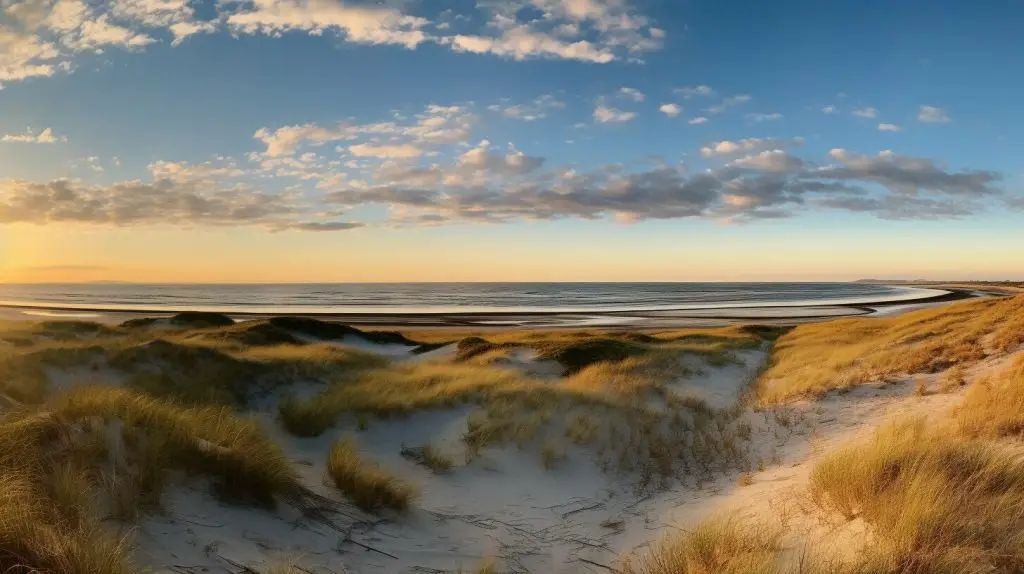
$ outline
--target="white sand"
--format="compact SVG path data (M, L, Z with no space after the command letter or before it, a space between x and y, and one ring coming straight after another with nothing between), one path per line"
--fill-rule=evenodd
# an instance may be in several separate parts
M352 419L314 439L295 438L283 431L274 419L276 397L261 400L252 413L296 463L306 484L316 492L341 502L341 497L323 482L325 459L330 443L343 434L354 433L363 453L421 487L421 497L408 515L372 517L351 509L334 517L332 525L320 523L284 506L275 511L225 505L210 495L204 482L184 479L165 496L166 515L146 517L133 534L137 560L157 572L189 572L236 573L240 563L261 573L281 557L291 557L312 573L472 572L483 556L501 557L500 571L550 573L607 572L623 553L641 549L665 534L687 528L709 515L731 513L761 519L772 517L785 522L791 532L787 541L795 551L808 542L852 553L866 540L862 524L852 523L834 530L806 512L806 482L816 460L826 449L869 433L893 415L941 416L964 392L916 396L909 378L893 385L864 387L774 411L741 415L753 428L751 447L763 470L753 473L752 484L740 487L736 470L700 484L688 478L653 496L637 496L629 479L602 473L590 452L580 449L568 450L568 459L549 471L543 468L536 447L490 448L466 466L462 438L472 406L419 412L407 417L373 421L361 432ZM703 374L673 383L672 391L696 395L718 408L728 408L752 380L766 357L765 349L737 352L743 365L703 366ZM401 455L401 449L430 443L458 461L450 473L435 474ZM50 371L55 386L62 388L88 380L119 381L115 373L103 368ZM344 341L392 357L443 360L455 351L451 345L420 356L409 355L408 346ZM992 358L971 369L970 379L1001 368L1008 358ZM538 369L535 358L526 351L511 355L510 362L525 370ZM926 377L929 386L937 388L941 373ZM316 391L299 384L289 394Z

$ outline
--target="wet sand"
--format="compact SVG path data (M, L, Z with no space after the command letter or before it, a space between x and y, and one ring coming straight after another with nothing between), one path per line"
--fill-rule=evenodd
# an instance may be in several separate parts
M844 317L894 314L968 298L994 296L999 294L973 289L957 287L944 289L944 293L911 300L889 300L843 304L732 307L681 310L566 312L470 312L448 313L323 313L301 315L367 327L420 328L465 328L486 329L531 328L570 328L589 327L638 329L651 328L708 327L751 322L778 325L790 325ZM83 310L48 306L0 306L0 318L40 320L53 319L95 321L114 325L133 318L168 316L172 313L157 311L131 311L100 309ZM237 313L230 315L237 320L266 318L273 315Z

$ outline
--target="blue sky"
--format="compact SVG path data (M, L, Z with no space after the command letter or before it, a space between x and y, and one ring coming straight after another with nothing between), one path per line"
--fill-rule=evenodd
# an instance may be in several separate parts
M1021 246L1022 182L1020 75L1024 6L1017 2L900 2L537 0L477 2L294 0L112 0L0 0L0 245L9 261L0 276L41 280L94 269L87 279L152 275L152 264L125 244L156 242L167 263L160 278L181 280L578 279L852 278L862 274L1020 276L1012 246ZM281 260L281 276L253 271L271 252L257 244L318 255L298 269ZM829 249L764 270L750 260L758 250L793 251L825 240ZM497 242L513 253L505 267L473 274L477 246ZM200 237L212 246L217 265L198 265L185 239ZM433 274L409 263L410 256L434 257L427 248L449 252ZM708 245L736 262L732 270L692 254ZM316 260L362 267L360 274L318 271ZM592 264L595 246L618 237L609 260ZM835 253L857 263L837 268ZM547 257L552 269L525 262Z

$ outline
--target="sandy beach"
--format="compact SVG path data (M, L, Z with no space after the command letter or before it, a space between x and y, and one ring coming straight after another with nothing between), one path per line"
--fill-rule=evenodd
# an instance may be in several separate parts
M897 299L881 298L876 301L865 300L854 303L812 305L789 304L749 306L735 305L715 308L675 310L670 309L576 312L552 311L468 312L422 311L413 313L361 312L350 311L342 313L321 312L296 314L301 316L378 328L471 328L486 329L592 327L634 329L700 327L711 327L750 322L778 325L789 325L845 317L902 312L968 298L998 296L1005 292L968 285L931 285L918 296ZM157 308L126 311L117 307L32 304L0 304L0 319L79 319L115 324L135 318L150 316L166 317L174 314ZM283 315L296 316L295 313L227 313L237 320L261 319Z
M364 330L345 324L293 316L236 322L216 314L191 313L170 317L137 317L119 326L78 321L6 321L0 340L0 361L7 374L0 396L13 418L0 420L0 454L17 447L4 442L19 425L59 424L69 439L60 452L78 452L90 478L88 537L125 537L120 556L153 572L277 573L404 572L633 572L663 549L658 542L724 516L733 524L768 524L778 534L766 556L782 572L795 572L808 551L849 568L881 547L867 519L838 520L814 490L823 466L847 445L865 442L895 419L941 427L958 405L1012 375L1021 358L1021 297L914 303L935 306L878 317L847 317L807 324L632 330L443 329ZM167 456L157 458L147 445L174 440ZM56 448L43 433L37 449ZM952 325L949 330L932 331L934 322Z

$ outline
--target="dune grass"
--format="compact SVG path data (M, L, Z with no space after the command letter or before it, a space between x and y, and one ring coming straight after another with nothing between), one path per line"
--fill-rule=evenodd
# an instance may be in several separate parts
M972 386L954 412L954 419L960 432L972 438L982 438L1001 439L1005 438L1020 439L1024 438L1024 353L1011 364L1007 370L992 377L979 381Z
M90 481L84 473L47 454L54 445L67 444L66 430L50 416L28 412L8 412L0 416L0 570L7 572L64 572L72 574L125 574L135 571L128 562L128 542L101 522L90 493Z
M626 560L621 572L627 574L772 574L783 571L780 561L780 530L762 526L754 526L725 518L702 522L684 534L667 536L646 552Z
M436 473L443 473L452 469L454 465L452 458L433 445L427 444L422 447L422 463Z
M694 369L680 360L686 356L720 357L736 349L757 347L763 343L762 335L737 329L704 332L676 331L655 335L629 333L595 336L585 333L515 331L496 334L496 342L476 337L461 339L455 363L433 362L392 365L386 368L368 368L341 379L319 397L303 401L289 401L282 405L281 418L286 427L303 436L319 434L340 414L346 412L368 412L387 415L468 402L486 403L490 400L519 397L527 401L546 403L563 399L579 402L614 402L623 397L634 399L649 392L662 393L667 382L693 373ZM557 384L533 378L517 370L469 360L504 347L528 345L538 350L538 359L558 360L572 372Z
M918 373L939 371L954 365L965 367L991 354L1012 351L1024 342L1024 296L963 302L909 313L893 318L853 318L799 326L776 341L770 365L759 378L756 388L757 398L766 403L779 403L801 397L817 397L831 390L848 388L863 383L878 382Z
M928 427L921 419L893 423L879 430L873 440L832 452L813 469L810 486L813 499L820 508L848 519L861 518L871 526L875 538L863 563L878 571L907 572L1018 572L1024 569L1024 463L1015 451L995 442L958 435L954 430Z
M384 469L364 459L358 454L355 441L352 437L344 437L333 444L328 454L326 471L329 479L345 496L361 509L369 511L375 511L385 508L400 511L408 509L418 494L414 486L396 477Z
M48 331L38 324L21 322L4 324L12 332L33 334L23 346L0 346L0 400L26 404L41 404L50 392L47 371L53 369L79 369L96 372L99 379L107 368L125 375L128 385L151 394L197 404L243 404L256 394L300 380L323 380L357 370L382 367L388 363L384 357L342 346L325 344L285 343L248 345L220 335L245 324L190 330L149 332L138 328L117 329L102 327L102 336L56 340L39 334L53 331L74 333L78 327L59 328L46 324Z
M161 455L135 459L138 472L158 474L175 467L214 478L215 492L227 499L271 506L277 497L301 507L307 505L309 493L300 483L297 472L278 446L270 440L256 422L241 418L228 408L211 406L184 406L124 388L110 387L77 387L59 396L49 405L56 416L73 421L97 417L108 421L117 419L124 428L138 430L138 442L159 441Z
M380 369L369 369L338 380L319 395L304 399L288 399L279 404L279 420L290 433L304 437L321 435L344 415L372 414L381 417L402 415L421 410L471 404L477 408L468 418L464 440L470 460L492 445L514 443L522 448L531 443L542 452L544 443L566 437L597 452L603 468L636 475L638 489L664 485L680 474L716 472L721 469L744 464L749 433L744 435L733 413L711 409L705 403L678 397L666 384L692 372L673 343L629 343L648 347L642 356L616 361L598 361L570 376L556 380L536 378L514 368L504 368L474 361L399 363ZM539 460L551 467L561 456L541 456ZM652 399L663 408L651 408Z

